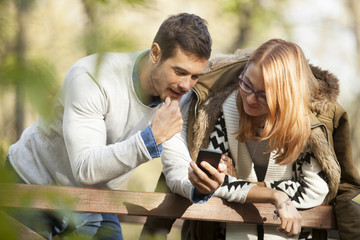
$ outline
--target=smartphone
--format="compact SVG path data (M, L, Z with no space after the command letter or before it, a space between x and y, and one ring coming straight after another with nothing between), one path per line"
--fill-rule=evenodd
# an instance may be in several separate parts
M212 165L213 167L217 169L221 158L222 152L218 150L204 149L200 149L196 162L196 163L201 170L203 171L210 177L211 175L207 170L203 168L200 164L202 161L205 161Z

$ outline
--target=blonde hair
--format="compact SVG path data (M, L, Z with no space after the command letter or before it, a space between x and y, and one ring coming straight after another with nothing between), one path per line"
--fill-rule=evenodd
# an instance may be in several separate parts
M315 90L309 90L309 81L312 88L318 88L312 83L316 83L315 77L312 73L308 63L300 47L294 43L278 39L273 39L266 42L253 52L251 56L248 64L252 63L257 65L262 73L264 80L266 97L269 110L269 113L265 120L259 124L259 118L247 115L244 111L242 101L240 94L238 94L237 103L240 116L240 124L237 139L242 142L252 139L257 140L269 139L269 152L275 151L275 158L277 163L284 165L294 162L306 145L311 129L309 117L309 94Z

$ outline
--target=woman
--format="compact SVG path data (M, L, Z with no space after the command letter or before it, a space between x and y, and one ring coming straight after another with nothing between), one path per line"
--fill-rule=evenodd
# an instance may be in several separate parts
M224 231L227 239L307 239L311 238L311 230L304 230L300 235L301 218L295 208L310 208L327 202L335 196L340 177L339 166L331 150L331 146L320 124L315 124L317 111L324 111L334 103L327 100L326 91L313 74L302 51L296 44L278 39L273 39L263 44L251 54L250 58L242 56L235 57L232 63L223 63L218 58L210 65L211 71L204 76L195 87L199 103L197 107L190 106L187 135L191 158L195 159L200 148L220 149L224 154L222 158L228 165L226 177L219 167L220 173L203 161L203 167L213 174L210 178L191 161L188 176L195 189L192 199L201 199L210 194L240 203L269 202L274 204L282 223L277 230L272 227L241 224L217 224L215 232L210 233L204 223L188 222L184 224L183 238L194 239L225 239ZM167 166L163 166L168 184L172 190L179 193L176 182L173 178L175 172L171 173L167 172ZM236 87L230 82L237 80ZM236 188L228 187L235 184Z

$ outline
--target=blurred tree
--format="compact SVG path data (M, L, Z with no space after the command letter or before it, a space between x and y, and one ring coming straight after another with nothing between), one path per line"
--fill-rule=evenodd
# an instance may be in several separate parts
M7 146L4 142L6 138L8 142L12 142L19 138L24 128L26 101L27 100L45 117L49 115L50 110L49 106L56 89L56 78L55 69L50 62L42 58L29 58L27 55L27 39L26 26L28 15L35 2L34 0L1 0L0 5L3 12L10 13L6 15L3 13L1 21L5 24L0 24L0 32L4 33L0 36L0 45L5 46L0 49L0 83L2 96L0 105L3 117L1 122L4 127L1 130L4 136L1 140L0 145L1 149L0 154L2 161L7 153ZM4 99L14 94L15 104L13 105ZM14 108L10 109L9 105Z
M29 54L33 46L29 45L30 41L29 37L34 37L30 31L31 29L29 25L33 12L36 11L41 3L34 0L0 0L0 7L2 11L0 15L0 112L0 163L2 163L8 151L9 145L17 140L24 129L24 124L29 112L40 115L45 118L50 115L51 102L58 88L59 80L54 61L57 59L50 58L51 52L45 52L46 56L42 56L39 54ZM84 49L85 55L89 55L96 52L111 51L123 51L136 48L136 43L129 33L112 30L107 17L122 4L133 5L144 4L146 0L78 0L84 7L84 14L87 19L86 25L80 33L78 41L73 43L80 49ZM40 34L34 38L42 38ZM53 40L49 36L48 41Z
M113 31L109 29L109 22L106 21L106 15L117 5L124 3L132 5L143 4L147 1L145 0L81 0L83 6L88 20L86 28L82 37L83 38L81 42L86 51L87 55L94 53L103 52L109 49L111 49L119 51L131 49L134 47L134 43L133 39L128 35L130 34L113 32Z
M5 42L5 46L10 48L4 48L2 54L3 59L2 60L3 63L6 62L6 58L10 55L14 55L14 63L20 68L24 68L25 64L25 53L26 49L25 40L25 20L26 14L33 2L33 0L25 1L27 0L19 0L14 3L16 11L15 16L15 20L17 24L17 32L12 41L5 39L4 35L2 40ZM23 129L24 123L23 124L24 114L24 87L21 81L15 81L15 89L16 94L15 107L16 116L15 121L16 136L19 137ZM1 3L3 5L9 6L10 1L3 0ZM7 79L2 78L3 81ZM12 46L8 46L12 43Z
M13 178L2 168L5 157L8 153L8 146L19 138L24 128L24 120L26 117L26 110L32 107L31 111L39 113L42 117L46 118L50 116L50 108L52 100L58 88L57 82L58 77L55 64L46 57L39 55L29 55L30 50L33 46L29 44L30 29L29 24L31 18L31 14L36 10L41 1L29 0L0 0L0 119L0 182L13 181ZM122 50L131 48L134 44L131 38L124 34L111 33L100 20L101 20L107 11L111 11L111 7L118 4L141 4L146 0L82 0L86 14L89 20L87 29L80 33L81 39L79 46L85 49L87 54L110 49L115 50ZM0 215L0 235L2 239L19 239L16 231L6 222L6 218ZM57 194L56 196L49 196L56 205L72 204L67 202L64 203L62 197ZM23 196L27 203L32 200L30 195ZM41 38L41 35L37 35L36 38ZM49 50L48 54L52 54Z
M354 34L355 43L356 43L357 62L357 66L360 67L360 2L357 0L347 0L347 8L350 14L349 13L351 23L350 26L351 29Z
M360 150L357 146L357 144L360 140L360 128L358 124L360 121L360 110L358 106L360 99L360 94L357 96L355 96L353 102L350 107L349 111L350 115L351 131L351 135L353 146L353 156L355 164L360 169ZM360 1L356 0L347 0L346 4L350 19L350 27L354 35L356 47L357 73L357 77L360 73L360 27Z
M274 30L273 26L280 24L282 28L286 29L285 21L283 21L281 11L278 10L282 8L282 4L286 1L282 0L263 1L265 0L223 0L223 7L222 11L226 14L231 14L237 22L237 36L235 41L230 47L231 52L239 48L245 48L249 45L256 46L269 39L270 32Z
M16 39L16 46L15 50L16 58L16 63L20 69L24 69L26 64L25 60L26 44L25 45L26 39L26 26L25 28L26 15L35 0L19 0L15 2L17 12L18 31ZM16 81L16 102L15 109L16 115L15 121L16 137L20 137L24 127L24 106L25 92L23 81L19 80L21 81ZM25 75L21 77L27 77Z

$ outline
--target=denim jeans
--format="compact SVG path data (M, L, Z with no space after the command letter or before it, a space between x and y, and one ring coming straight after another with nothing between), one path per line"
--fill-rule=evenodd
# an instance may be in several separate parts
M109 214L82 213L72 212L67 214L51 211L43 211L32 209L27 210L23 209L7 209L4 211L22 223L46 238L50 239L54 236L59 235L60 239L76 239L76 236L80 236L88 239L111 240L123 240L122 231L117 215ZM25 183L17 174L11 165L7 157L4 167L5 171L11 172L16 178L16 183Z

